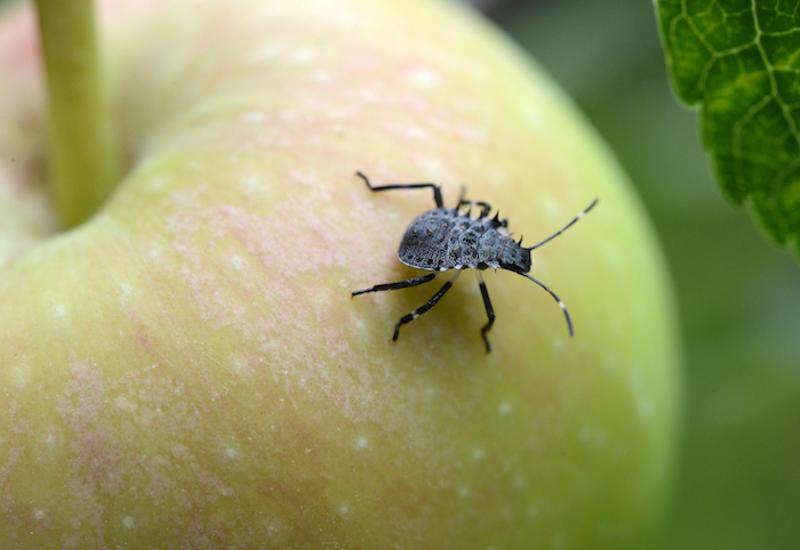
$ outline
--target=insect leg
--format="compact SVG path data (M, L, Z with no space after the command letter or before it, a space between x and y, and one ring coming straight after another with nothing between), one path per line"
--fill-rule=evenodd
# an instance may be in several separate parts
M568 330L570 337L574 337L574 332L573 327L570 316L566 307L563 301L546 285L542 283L536 279L525 273L517 272L521 275L529 279L535 283L552 296L562 310L564 314L566 321Z
M474 205L481 207L480 218L487 217L492 207L489 203L482 201L476 201L470 200L460 199L457 209L464 205L468 205L471 207Z
M463 205L469 205L470 209L474 204L481 207L480 219L486 217L489 213L492 207L489 203L482 201L477 201L469 200L465 198L466 194L466 186L462 186L457 206L455 207L456 213Z
M461 270L457 270L453 277L452 277L424 304L410 313L401 318L396 325L393 334L393 341L397 341L401 326L410 322L431 309L453 285L453 284L460 274Z
M491 346L487 336L487 334L492 327L495 320L495 315L488 291L480 271L476 271L477 276L478 278L480 291L482 296L488 319L488 322L481 328L481 335L485 344L487 354L491 352Z
M433 280L436 275L434 272L426 275L411 278L403 281L381 284L376 285L368 289L355 291L351 293L352 297L366 293L383 291L401 289L415 286L423 284Z
M377 186L372 184L367 176L359 171L355 174L364 181L370 190L376 192L401 189L409 189L430 188L433 190L434 198L437 208L443 208L444 206L442 195L441 186L433 183L402 183L382 185Z

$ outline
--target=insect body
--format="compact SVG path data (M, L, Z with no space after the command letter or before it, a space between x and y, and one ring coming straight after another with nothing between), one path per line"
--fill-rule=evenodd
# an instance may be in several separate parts
M362 172L356 172L371 190L376 192L389 190L429 188L433 190L436 208L419 215L406 229L398 251L399 260L408 266L433 272L400 282L380 284L367 289L353 292L352 296L373 292L406 288L423 284L432 281L439 271L456 271L451 277L426 303L400 319L394 328L393 341L397 340L401 326L412 321L432 308L450 288L464 269L475 269L488 320L480 331L488 354L492 349L487 334L494 322L495 315L481 271L488 268L509 270L528 278L550 294L563 310L570 337L574 334L571 320L567 309L563 302L550 288L528 274L532 265L532 251L550 241L568 229L597 204L598 199L593 200L585 209L560 230L531 247L522 246L522 238L515 242L507 230L507 220L500 218L499 213L490 218L491 205L482 201L471 201L464 198L463 192L455 208L445 208L440 186L432 183L393 184L376 186ZM481 209L477 218L471 216L472 206L477 206Z

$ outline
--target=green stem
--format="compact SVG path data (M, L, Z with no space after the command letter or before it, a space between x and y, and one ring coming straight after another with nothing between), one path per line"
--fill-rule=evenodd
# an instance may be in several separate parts
M94 213L113 189L119 174L118 150L105 72L102 65L95 22L93 0L36 0L40 32L46 67L49 95L51 184L56 205L64 225L70 227L80 224Z

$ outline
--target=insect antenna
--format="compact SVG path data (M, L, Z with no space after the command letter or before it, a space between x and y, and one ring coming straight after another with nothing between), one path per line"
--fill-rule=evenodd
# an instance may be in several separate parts
M533 250L540 247L554 239L563 233L594 208L599 201L596 197L590 204L561 229L540 242L530 247L524 247L528 250Z
M527 278L535 283L552 296L562 310L566 320L568 330L570 337L574 337L574 331L570 316L565 304L549 287L526 273L516 271L521 275Z

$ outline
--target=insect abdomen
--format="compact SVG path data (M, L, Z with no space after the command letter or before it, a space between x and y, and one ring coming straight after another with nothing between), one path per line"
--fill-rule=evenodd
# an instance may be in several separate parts
M491 220L483 219L473 219L465 215L460 215L451 210L437 209L425 213L414 220L407 229L398 251L398 257L405 264L416 268L428 270L446 270L451 269L497 267L501 248L500 243L503 237L493 226Z

